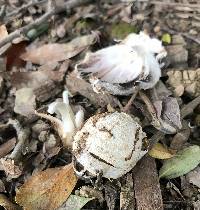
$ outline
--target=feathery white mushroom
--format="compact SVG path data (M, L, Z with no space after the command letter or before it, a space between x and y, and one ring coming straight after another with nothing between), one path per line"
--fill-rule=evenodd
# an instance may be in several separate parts
M145 145L146 134L142 131L142 127L130 116L124 113L115 112L113 113L107 113L99 114L95 115L88 119L80 131L75 134L74 139L72 150L76 158L77 163L83 166L83 170L81 172L77 170L77 174L82 176L84 172L89 172L91 176L96 176L101 172L103 177L116 179L120 177L132 169L136 164L147 152Z
M48 106L48 113L52 114L56 113L56 117L54 117L50 115L36 112L37 115L51 121L59 135L60 136L64 146L67 147L71 147L72 142L73 138L74 135L77 130L80 129L83 123L84 115L83 110L79 110L75 116L69 104L68 95L68 91L64 91L63 94L63 102L60 102L56 101L52 103Z
M142 89L148 89L153 87L157 82L161 76L161 72L158 60L166 56L167 54L163 46L162 47L162 42L155 38L151 38L146 34L140 31L140 34L131 34L119 44L102 49L97 51L93 53L88 53L83 61L77 67L78 71L82 73L89 73L93 76L100 80L98 82L104 82L112 84L121 84L131 82L133 81L138 83L139 87ZM154 55L157 54L157 56Z

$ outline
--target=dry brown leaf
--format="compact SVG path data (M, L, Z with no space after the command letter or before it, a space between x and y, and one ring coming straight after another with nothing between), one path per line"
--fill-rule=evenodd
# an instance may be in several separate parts
M200 188L200 167L195 168L192 172L191 170L186 176L186 178L189 182L190 183L191 183L199 188Z
M21 59L20 57L25 51L27 45L27 41L23 41L17 44L12 44L6 52L5 54L6 56L6 63L7 71L13 70L12 69L13 67L22 68L25 66L26 62Z
M53 43L51 44L47 44L35 49L31 49L26 52L27 53L22 54L21 58L26 61L30 61L33 63L42 65L47 63L51 61L52 62L67 60L68 59L75 56L89 46L93 44L97 41L97 34L93 33L93 34L83 36L75 38L71 42L64 44Z
M60 83L63 79L64 75L67 70L69 65L69 64L68 60L61 65L59 70L57 71L53 71L55 65L51 64L47 70L48 65L40 66L42 67L38 69L43 69L35 72L18 72L14 73L11 75L11 79L12 87L15 87L16 89L25 88L31 88L34 90L34 94L35 94L38 101L42 101L43 102L47 100L51 97L54 97L59 91Z
M0 40L1 40L9 35L8 34L8 33L5 25L1 25L0 28Z
M34 111L36 107L36 95L35 97L33 89L29 88L22 88L18 90L17 90L15 94L16 98L15 99L15 103L14 112L28 117L35 113L34 112Z
M63 167L54 168L50 168L44 171L34 174L19 190L16 195L16 202L25 208L23 210L52 210L56 209L63 204L64 200L65 202L69 196L74 188L77 181L77 177L75 176L72 163L68 165Z
M6 37L8 36L8 34L7 29L5 25L1 25L0 28L0 41ZM1 55L12 45L9 43L0 48L0 55Z
M0 159L0 163L1 167L0 170L4 170L4 171L6 175L8 180L12 179L17 178L22 174L22 170L19 166L15 164L15 161L9 158L2 158Z
M6 155L10 152L12 151L15 146L16 142L16 138L13 138L0 145L0 158L4 157Z
M0 206L4 207L4 209L9 210L19 210L22 209L18 206L14 204L9 200L8 199L4 194L0 194Z
M173 157L174 155L170 153L170 151L161 144L159 143L158 143L153 146L153 147L148 153L151 157L159 159L167 159Z
M104 107L108 105L109 103L114 109L118 104L118 99L111 95L106 93L104 94L99 94L95 92L94 91L89 83L82 79L78 78L76 73L74 72L73 72L67 76L66 81L66 85L70 93L74 94L78 93L83 96L89 99L91 103L95 105L96 106Z

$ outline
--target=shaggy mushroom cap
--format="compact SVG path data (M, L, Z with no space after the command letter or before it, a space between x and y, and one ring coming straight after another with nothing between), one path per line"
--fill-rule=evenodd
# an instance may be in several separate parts
M161 75L161 71L160 67L164 65L159 63L162 58L166 57L167 53L163 46L161 41L155 38L152 38L148 35L143 32L138 33L140 34L129 34L123 41L118 44L114 45L104 48L92 53L88 53L83 61L76 66L76 68L82 77L89 75L90 79L89 79L93 87L94 91L99 92L105 90L114 95L127 95L131 94L135 91L134 87L137 86L141 89L148 89L153 87L158 81ZM125 88L123 85L128 83L132 86Z
M120 177L125 174L133 168L136 164L147 152L144 148L144 142L146 138L146 134L142 131L142 127L130 116L125 113L114 112L116 113L108 113L98 114L88 119L80 131L78 131L74 137L73 148L73 153L76 158L77 163L83 167L83 172L88 171L92 176L96 176L101 172L103 177L116 179Z

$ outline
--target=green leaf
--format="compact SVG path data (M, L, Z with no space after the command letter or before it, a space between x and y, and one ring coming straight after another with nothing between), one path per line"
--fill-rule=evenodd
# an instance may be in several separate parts
M178 177L188 173L189 172L195 168L200 162L200 147L196 145L192 145L194 146L190 146L180 151L173 157L167 160L165 160L163 165L159 172L159 178L165 178L170 179Z
M88 198L75 195L70 195L70 196L64 204L59 208L56 210L79 210L90 201L94 199L95 198Z
M116 25L116 23L112 25L111 26L109 29L110 31L111 29L110 33L112 38L117 39L123 39L128 35L131 33L137 33L138 31L136 27L137 26L132 26L131 24L123 22L118 23Z
M172 43L171 42L171 38L170 34L166 33L162 35L162 41L168 44Z

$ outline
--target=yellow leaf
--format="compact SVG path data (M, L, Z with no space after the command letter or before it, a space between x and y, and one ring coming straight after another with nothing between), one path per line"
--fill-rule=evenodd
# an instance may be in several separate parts
M148 153L151 157L159 159L168 159L173 157L174 155L170 153L170 151L161 144L159 143L158 143L153 146L153 147Z
M14 204L9 200L8 199L4 194L0 194L0 206L4 207L4 209L9 210L19 210L22 209L18 206Z
M171 38L170 34L166 33L162 35L162 41L168 44L172 43L171 42Z
M77 181L77 177L75 175L72 164L62 167L54 168L50 168L44 171L35 174L26 182L22 185L16 195L16 202L20 205L24 207L24 210L52 210L56 209L64 203L67 199L71 193L75 186Z

